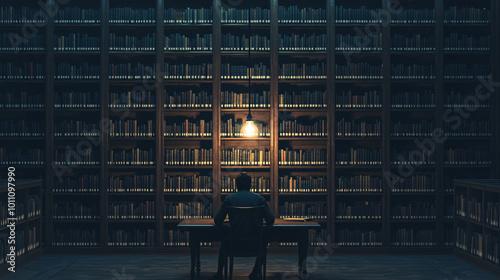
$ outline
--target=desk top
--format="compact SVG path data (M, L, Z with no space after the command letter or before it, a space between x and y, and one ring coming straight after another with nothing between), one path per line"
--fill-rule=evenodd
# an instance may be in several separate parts
M320 228L319 223L312 221L286 221L282 219L276 219L272 227L293 227L316 228ZM191 227L211 227L215 226L213 219L184 219L180 224L179 222L178 227L188 228Z
M494 191L499 191L500 189L500 179L457 179L459 180L454 180L455 185L456 185L464 187L472 187L482 189L488 189Z

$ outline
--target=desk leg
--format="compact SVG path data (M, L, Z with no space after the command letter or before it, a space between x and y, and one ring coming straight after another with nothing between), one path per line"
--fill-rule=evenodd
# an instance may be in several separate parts
M302 230L300 234L300 238L298 244L298 248L299 260L298 264L299 268L299 273L307 274L306 261L309 242L308 237L308 231L306 230L307 231Z
M190 236L190 238L189 242L191 251L191 269L190 274L191 272L191 277L193 278L196 276L195 269L197 266L197 271L199 275L200 269L200 242L199 238L194 232L190 232L189 238Z

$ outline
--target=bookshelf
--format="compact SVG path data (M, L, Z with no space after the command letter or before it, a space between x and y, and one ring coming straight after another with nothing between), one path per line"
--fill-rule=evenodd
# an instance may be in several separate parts
M0 265L6 273L11 266L8 262L12 260L10 256L15 256L14 269L34 258L41 255L42 251L41 245L42 231L42 189L43 181L34 179L23 179L10 182L6 180L0 187L0 194L2 202L0 206L2 215L1 220L0 232L2 235L0 242L0 249L2 253L2 257L0 260ZM8 218L16 218L13 228L9 226L13 221ZM9 205L13 201L15 206L14 211L10 205ZM16 172L16 170L12 169L8 172ZM15 244L15 252L11 249ZM15 236L14 240L8 237ZM16 234L11 234L13 229ZM11 214L13 210L13 217Z
M76 0L60 6L56 18L49 17L36 36L17 49L0 50L1 68L17 57L14 67L23 68L33 61L35 73L7 80L2 91L1 127L24 126L24 130L0 137L7 144L11 153L30 140L31 148L45 151L38 161L25 164L26 171L45 179L44 211L47 215L43 244L52 252L99 252L106 251L178 252L176 247L186 247L187 237L174 228L186 211L201 216L212 216L225 196L234 191L234 177L243 170L254 176L254 189L266 197L275 215L300 217L314 214L325 229L318 236L330 236L340 252L434 252L453 247L453 178L494 178L499 171L498 140L499 99L494 94L477 104L467 99L489 72L498 80L498 2L485 0L471 4L463 0L400 1L399 7L391 7L391 1L330 0L313 2L266 0L251 1L252 92L248 94L247 78L248 24L246 2L234 7L232 1L192 1L188 4L166 0L126 1L105 0L91 1ZM259 127L260 137L247 139L238 134L249 107ZM80 204L90 211L90 218L55 219L55 213ZM1 18L0 41L11 31L19 33L23 23ZM455 11L474 7L472 18L455 18ZM471 115L455 130L459 108ZM443 142L435 141L434 130L442 129L448 139ZM145 212L138 218L120 213L137 209ZM487 23L481 21L485 9L492 15ZM22 7L11 0L1 7ZM433 151L428 156L421 148L431 145ZM496 151L488 160L486 151ZM15 104L31 104L19 109ZM72 151L79 155L70 161ZM384 20L388 12L392 20ZM275 244L287 247L294 244Z
M455 190L454 229L455 238L455 252L461 257L479 265L486 267L497 274L499 273L498 266L499 262L498 253L498 233L498 209L499 199L498 192L499 180L489 180L472 179L468 180L454 180Z

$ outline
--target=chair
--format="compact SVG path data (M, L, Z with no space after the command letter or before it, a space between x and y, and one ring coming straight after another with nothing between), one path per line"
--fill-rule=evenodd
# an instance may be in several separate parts
M266 249L267 243L263 244L263 226L264 206L258 206L256 207L228 207L228 213L230 226L229 245L225 252L226 258L225 275L225 279L232 280L234 257L262 257L262 271L259 272L265 280L266 272ZM229 256L229 275L228 272L228 267L227 262Z

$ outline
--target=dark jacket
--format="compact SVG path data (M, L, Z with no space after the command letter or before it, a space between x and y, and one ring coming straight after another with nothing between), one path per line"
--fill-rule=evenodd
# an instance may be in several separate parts
M264 198L260 195L246 190L243 190L236 193L227 196L224 200L219 210L214 219L215 225L222 225L228 213L228 208L226 208L230 206L239 207L246 207L259 206L264 205L264 219L267 225L271 225L274 223L275 219L267 203ZM238 217L232 217L231 224L236 224L247 223L244 221L238 221Z

